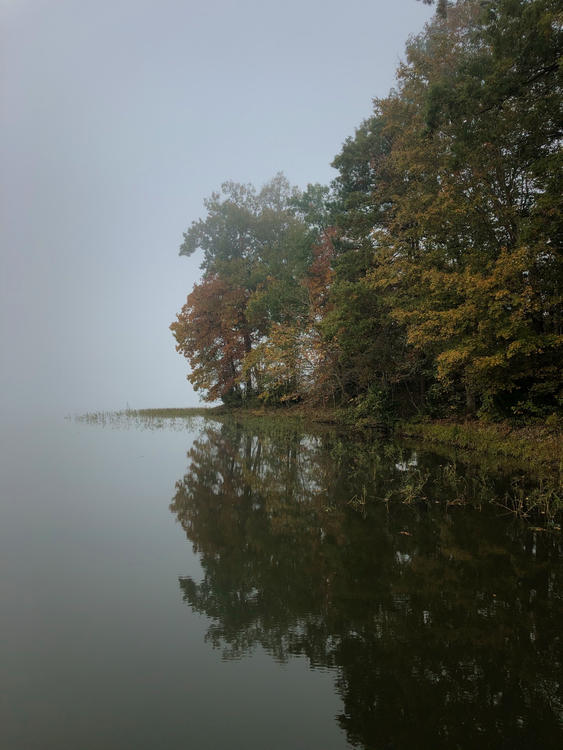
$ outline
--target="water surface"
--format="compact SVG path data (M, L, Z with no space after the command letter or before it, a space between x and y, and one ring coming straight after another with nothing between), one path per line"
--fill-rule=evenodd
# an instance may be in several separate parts
M328 430L314 431L256 422L109 420L93 424L77 421L11 425L3 447L0 534L2 561L0 746L8 748L333 748L560 748L563 738L561 682L562 558L560 534L518 520L503 507L513 468L468 466L414 446L395 445L374 436L366 444Z

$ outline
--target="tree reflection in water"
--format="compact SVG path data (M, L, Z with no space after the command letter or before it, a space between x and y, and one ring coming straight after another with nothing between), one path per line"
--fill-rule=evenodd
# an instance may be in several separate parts
M207 424L188 454L189 470L178 483L171 507L200 557L205 575L200 583L186 577L179 580L185 602L211 620L206 638L229 659L247 655L260 645L281 662L293 655L305 655L313 667L333 668L344 709L338 719L352 745L368 748L469 748L560 748L563 722L561 687L561 549L554 534L537 532L520 522L502 517L483 501L489 499L495 482L467 480L468 471L450 464L441 467L435 457L397 452L387 446L365 446L330 432L314 436L283 428L253 429L234 423ZM460 485L473 501L472 507L453 508L444 504L458 499Z

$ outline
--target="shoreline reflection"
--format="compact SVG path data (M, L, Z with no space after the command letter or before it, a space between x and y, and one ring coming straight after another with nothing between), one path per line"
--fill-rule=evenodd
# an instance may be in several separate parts
M561 553L556 536L538 532L514 519L500 518L489 503L499 478L480 476L469 479L467 470L427 454L384 444L366 446L330 431L308 436L287 428L251 428L229 421L222 424L206 422L189 452L187 473L179 481L170 507L199 556L204 573L202 581L180 577L181 596L192 609L210 619L206 640L227 659L241 659L261 647L280 663L298 655L307 657L311 667L334 670L335 688L344 704L338 721L351 745L361 747L489 747L500 748L559 747L563 736L563 704L561 694ZM461 490L472 499L472 507L456 508Z

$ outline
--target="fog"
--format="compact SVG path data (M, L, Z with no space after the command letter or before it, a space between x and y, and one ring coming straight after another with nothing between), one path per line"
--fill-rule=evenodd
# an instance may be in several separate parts
M227 179L261 185L279 171L303 189L309 182L327 183L336 175L329 165L345 138L371 113L371 98L387 94L408 35L419 31L433 11L418 1L340 0L209 0L202 2L167 0L0 0L2 74L1 203L1 343L0 406L5 416L29 411L58 414L110 409L198 405L199 399L186 380L187 362L176 353L169 327L199 276L199 259L177 257L182 232L203 213L203 199Z

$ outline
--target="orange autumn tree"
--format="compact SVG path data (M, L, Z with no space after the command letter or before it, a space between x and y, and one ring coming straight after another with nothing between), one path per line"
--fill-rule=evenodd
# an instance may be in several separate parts
M237 402L242 399L241 385L238 380L251 333L244 314L247 298L243 288L231 285L218 275L209 275L200 283L195 285L177 319L170 327L177 341L176 350L188 359L191 369L188 378L196 391L203 391L209 401L220 399Z

